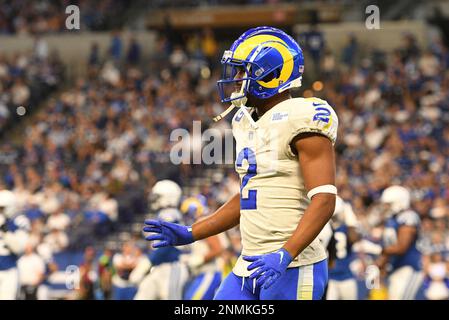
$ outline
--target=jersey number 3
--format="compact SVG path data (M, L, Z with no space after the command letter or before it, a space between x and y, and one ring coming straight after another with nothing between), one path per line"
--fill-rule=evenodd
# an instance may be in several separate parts
M257 167L255 154L252 150L248 148L243 148L240 152L237 157L236 164L237 167L242 167L243 163L243 160L247 160L249 165L247 171L242 180L240 190L240 203L241 209L248 210L252 210L257 209L257 190L248 190L248 197L244 199L242 192L245 187L251 178L257 174Z
M344 232L335 232L334 237L336 241L336 246L335 244L336 250L336 255L338 259L342 259L346 258L347 254L347 238Z

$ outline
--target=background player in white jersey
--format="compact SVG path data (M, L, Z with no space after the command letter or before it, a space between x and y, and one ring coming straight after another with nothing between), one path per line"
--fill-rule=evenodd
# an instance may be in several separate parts
M19 283L19 275L17 265L17 260L24 250L28 240L29 221L24 215L18 215L16 203L16 198L13 192L6 190L1 190L0 193L0 300L12 300L17 298Z
M216 291L221 283L222 275L219 262L220 256L223 252L226 246L224 234L220 234L192 243L191 248L191 252L187 255L182 256L189 267L192 279L186 287L184 298L186 300L212 300ZM186 198L181 205L181 211L184 216L185 223L192 223L208 215L207 200L203 195L196 195L198 196Z
M318 299L322 297L327 280L326 252L316 237L333 214L335 203L335 159L333 146L336 139L338 120L336 114L326 101L315 98L307 99L291 97L289 90L300 86L304 65L302 50L294 39L281 30L269 27L259 27L246 31L223 55L224 76L218 83L223 102L232 102L230 110L235 107L240 108L233 119L233 133L236 140L236 168L241 180L241 190L213 214L191 226L185 226L154 220L147 221L144 231L156 233L145 238L150 241L159 240L154 247L183 245L221 233L239 224L242 235L242 253L233 270L222 283L214 299Z
M381 202L384 206L385 218L383 236L383 247L382 252L377 264L382 269L388 274L388 296L390 300L407 300L414 299L417 292L422 283L423 279L421 260L421 255L416 246L420 221L418 214L410 208L410 193L406 188L399 186L391 186L384 190L381 197Z
M182 299L184 287L188 279L189 274L187 266L180 261L181 250L173 247L165 247L153 250L148 256L142 258L134 270L130 273L130 281L139 285L138 290L134 298L136 300L178 300ZM180 223L182 220L182 215L178 209L182 194L181 188L174 182L170 180L163 180L156 183L151 192L152 203L151 204L152 210L158 211L157 219L170 223Z
M352 245L360 239L357 229L358 225L357 219L350 204L337 196L334 215L331 219L331 224L334 239L333 243L335 256L329 266L329 280L326 298L328 300L358 300L357 280L351 270L351 264L354 260L354 254L352 250Z

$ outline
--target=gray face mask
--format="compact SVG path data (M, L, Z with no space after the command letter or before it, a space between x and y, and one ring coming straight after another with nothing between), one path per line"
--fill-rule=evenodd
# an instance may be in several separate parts
M158 200L160 197L160 195L158 194L151 193L149 197L148 196L149 206L152 211L156 211L156 210L160 209L160 204L159 206Z
M396 213L392 208L391 204L387 203L381 203L379 206L379 211L383 219L387 219L390 218Z

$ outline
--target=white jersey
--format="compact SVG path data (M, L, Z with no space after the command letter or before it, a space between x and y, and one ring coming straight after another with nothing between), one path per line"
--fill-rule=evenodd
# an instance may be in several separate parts
M319 133L329 138L334 145L337 135L338 119L336 114L326 101L316 98L295 98L286 100L276 105L260 117L256 123L256 129L242 111L238 111L232 120L233 132L236 142L236 152L237 156L235 167L241 181L241 207L240 226L242 237L242 255L258 255L273 252L281 248L293 233L310 202L306 195L308 191L305 187L297 156L293 151L290 146L299 134L312 132ZM326 259L326 251L316 238L288 267L294 267L311 264ZM240 276L248 276L251 272L247 271L248 263L240 257L233 271Z
M191 253L181 256L181 260L186 262L191 268L191 272L195 275L203 273L214 272L220 271L222 267L223 262L221 257L214 258L208 262L203 263L202 261L196 265L195 261L198 261L198 258L202 259L209 253L210 249L208 244L206 240L195 241L195 242L191 244ZM229 245L229 242L224 234L218 234L218 239L224 249Z
M152 268L150 273L146 275L139 285L138 290L133 300L181 300L182 298L184 287L189 278L189 272L186 265L178 261L171 263L163 263Z
M27 229L29 225L29 221L25 216L21 215L7 221L4 216L0 214L0 227L7 230L0 230L0 300L9 300L16 299L17 295L17 290L19 286L19 276L17 268L17 261L19 257L23 252L28 239L28 233L23 229Z
M23 253L26 244L28 240L28 233L24 229L29 226L29 222L27 218L23 215L19 215L13 219L7 220L3 220L1 225L7 225L7 232L0 230L0 271L7 270L11 268L17 268L17 263L18 257Z

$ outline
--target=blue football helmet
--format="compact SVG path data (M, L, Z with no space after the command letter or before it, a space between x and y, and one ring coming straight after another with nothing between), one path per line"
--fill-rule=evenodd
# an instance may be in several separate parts
M186 198L181 204L180 209L181 212L184 216L184 220L188 223L192 223L204 215L208 214L207 199L204 195L198 193L198 195Z
M240 36L233 44L230 49L224 52L221 62L223 66L223 77L217 83L222 102L230 102L234 104L238 101L237 106L245 103L248 94L259 99L266 99L291 88L300 87L304 66L304 59L302 50L296 41L290 36L281 30L271 27L264 26L250 29ZM244 76L235 79L238 73Z

